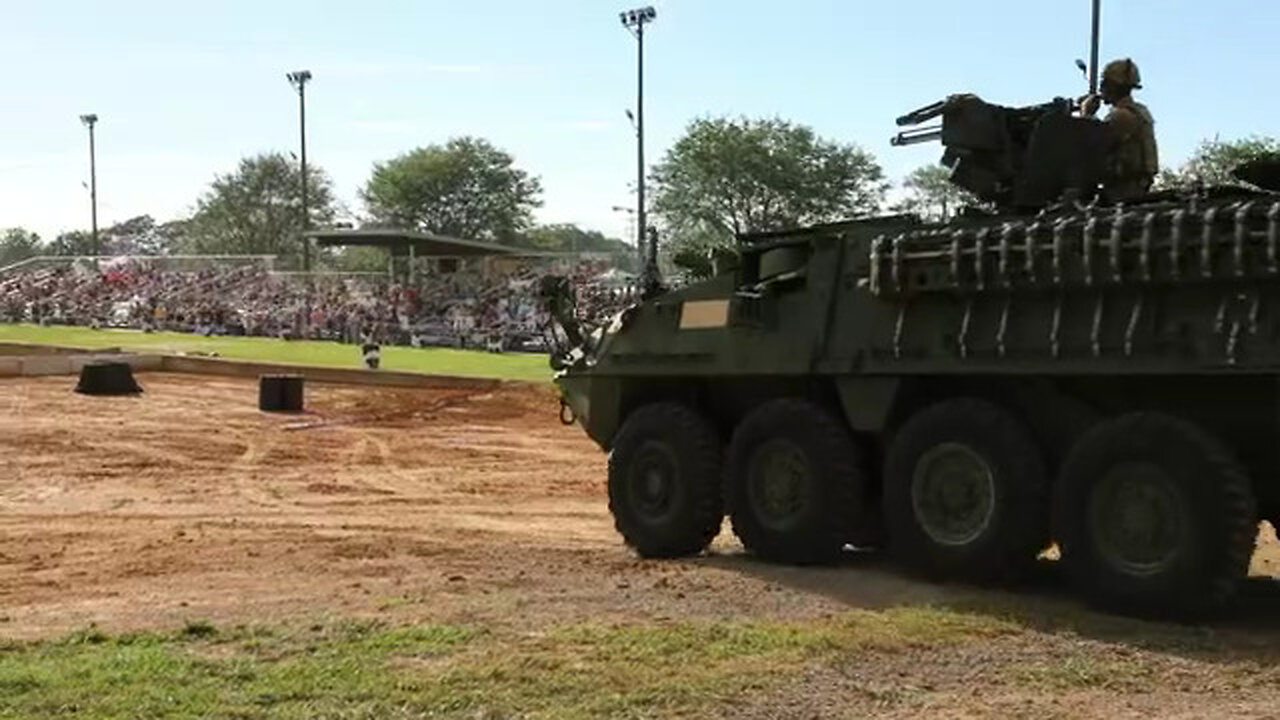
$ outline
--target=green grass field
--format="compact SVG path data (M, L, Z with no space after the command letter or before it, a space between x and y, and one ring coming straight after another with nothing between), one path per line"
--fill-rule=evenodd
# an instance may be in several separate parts
M629 625L575 624L529 633L450 625L387 626L374 621L345 619L290 628L219 627L195 621L177 632L109 635L91 629L54 641L0 644L0 717L151 718L504 718L695 717L786 685L809 668L870 652L891 652L907 648L937 648L1009 635L1018 629L1000 620L926 608L904 608L880 612L856 611L812 621L689 622Z
M94 349L117 347L127 350L166 353L192 352L215 353L224 358L254 361L333 367L361 367L360 351L356 346L324 341L285 341L271 338L213 337L175 333L145 333L129 330L96 330L79 327L42 327L31 325L0 325L0 342L22 342ZM551 374L546 355L515 353L496 354L479 351L433 348L383 347L380 367L390 370L529 381L549 381Z

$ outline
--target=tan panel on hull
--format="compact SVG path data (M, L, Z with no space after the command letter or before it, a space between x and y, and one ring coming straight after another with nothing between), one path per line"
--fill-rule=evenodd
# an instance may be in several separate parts
M725 327L728 323L729 302L726 298L718 300L688 301L682 305L679 329L701 329Z

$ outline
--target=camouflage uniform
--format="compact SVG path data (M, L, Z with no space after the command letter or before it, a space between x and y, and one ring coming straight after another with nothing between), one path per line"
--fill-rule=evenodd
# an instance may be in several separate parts
M1107 196L1114 201L1122 201L1141 196L1148 191L1159 169L1153 117L1144 105L1127 97L1115 103L1106 120L1111 136L1109 145L1108 166L1108 176L1105 185Z
M1148 191L1159 168L1153 117L1145 105L1134 100L1129 94L1132 89L1141 88L1140 76L1136 66L1129 58L1110 62L1103 71L1103 96L1113 106L1105 121L1109 131L1106 168L1107 175L1104 185L1105 194L1111 201L1123 201L1142 196ZM1086 106L1086 115L1092 115L1096 110L1096 99Z

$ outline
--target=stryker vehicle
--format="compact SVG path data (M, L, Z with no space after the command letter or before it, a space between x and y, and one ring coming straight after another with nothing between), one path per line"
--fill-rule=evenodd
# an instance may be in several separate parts
M552 358L565 423L577 422L608 455L608 501L618 532L639 555L658 559L703 552L727 517L747 552L771 561L800 564L834 562L847 546L882 547L904 567L931 578L976 582L1016 582L1055 544L1071 587L1094 604L1114 611L1186 619L1204 618L1227 607L1250 564L1260 520L1280 521L1280 203L1274 162L1257 163L1241 172L1253 182L1152 193L1136 202L1110 205L1100 192L1104 126L1075 114L1070 100L1011 109L959 94L898 119L901 127L941 117L941 125L899 133L893 144L940 139L953 182L975 195L983 206L940 224L898 214L739 237L735 257L706 279L671 290L656 289L594 332L579 322L566 281L546 277L542 288L560 338Z

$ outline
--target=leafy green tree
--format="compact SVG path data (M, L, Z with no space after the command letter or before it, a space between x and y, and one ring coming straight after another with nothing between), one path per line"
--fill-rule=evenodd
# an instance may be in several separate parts
M42 242L37 234L23 228L15 227L0 231L0 268L42 254Z
M47 249L48 254L62 256L86 256L95 254L95 249L91 231L77 230L60 233L53 241L48 244Z
M976 204L976 198L970 193L952 184L949 179L951 170L941 165L927 165L916 169L907 175L901 185L907 194L892 208L898 212L913 213L930 220L943 221L950 219L965 205Z
M714 266L712 258L715 253L729 249L733 246L726 238L725 233L720 229L701 222L701 224L687 225L665 243L660 243L660 252L665 261L663 272L673 272L689 282L711 276Z
M287 262L300 257L303 222L301 198L301 174L299 166L281 153L266 153L242 159L234 172L217 176L198 203L196 212L182 228L182 245L190 252L206 254L277 254ZM308 212L313 227L331 221L334 215L332 183L322 169L308 165Z
M375 166L371 176L361 194L376 225L422 230L467 239L475 239L515 244L521 234L532 224L532 211L541 205L541 185L539 179L516 167L512 156L480 138L462 137L449 140L446 144L418 148Z
M1166 169L1158 176L1156 186L1165 188L1183 187L1200 183L1210 184L1235 182L1230 173L1239 164L1265 156L1280 154L1280 140L1265 136L1251 136L1246 138L1224 141L1216 138L1202 141L1186 162L1176 169Z
M708 229L729 238L738 233L769 230L846 218L878 210L887 188L882 170L871 154L852 144L842 144L818 137L811 128L779 119L714 118L694 120L653 171L655 213L675 232L692 227Z
M887 187L882 170L871 154L852 144L843 144L821 138L811 128L780 119L706 118L693 121L654 169L653 210L665 227L665 256L694 274L705 272L706 264L690 265L694 257L702 257L716 247L731 245L736 234L840 220L876 211L882 204Z
M179 250L182 242L184 225L181 221L159 224L149 215L141 215L100 230L100 238L105 255L163 255Z
M596 230L586 230L574 224L567 223L539 225L526 232L519 244L538 251L557 252L608 253L611 257L614 265L624 270L634 271L636 264L634 247L616 238L611 238Z

